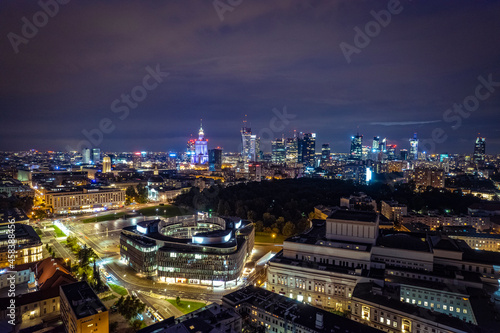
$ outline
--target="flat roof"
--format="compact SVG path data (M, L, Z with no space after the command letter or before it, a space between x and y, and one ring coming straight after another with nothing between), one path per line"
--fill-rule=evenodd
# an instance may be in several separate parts
M319 333L329 333L333 332L352 333L378 333L382 331L365 325L322 309L305 304L298 301L264 289L252 286L247 287L224 296L222 300L236 305L246 303L257 308L287 320L288 324L297 324ZM323 328L316 327L316 319L318 314L323 315Z
M424 252L431 252L430 247L425 237L420 237L412 235L408 233L396 233L394 234L382 235L377 238L377 246L382 247L393 248L397 249L417 251Z
M382 291L382 294L373 293L373 285L370 281L366 283L358 283L354 289L352 296L353 300L356 298L360 300L368 302L400 312L427 320L439 324L462 330L466 332L475 333L479 333L483 332L478 326L467 323L458 318L449 316L443 313L439 313L428 309L400 301L398 295L397 299L387 294Z
M107 311L107 310L99 298L85 281L81 281L79 282L73 283L61 286L61 290L64 294L69 303L69 304L77 319L79 319L97 314L103 312Z
M378 219L378 216L376 212L364 211L341 210L336 210L327 218L331 219L346 220L354 221L369 222L376 223Z

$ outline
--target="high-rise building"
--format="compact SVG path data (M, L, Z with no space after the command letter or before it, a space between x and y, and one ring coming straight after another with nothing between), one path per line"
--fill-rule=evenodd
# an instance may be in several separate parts
M330 145L327 143L322 145L321 156L321 162L326 162L330 160L331 154Z
M363 136L358 134L355 136L351 137L351 139L350 158L356 160L361 160L362 158L362 142Z
M195 144L196 140L193 138L192 138L188 140L187 145L186 153L186 157L188 161L192 161L195 154Z
M251 128L244 126L241 129L242 146L241 153L243 160L247 161L251 161L252 160L251 149L251 136L252 136L251 132Z
M209 171L217 171L221 170L222 166L222 152L223 154L222 148L218 147L217 148L209 150L209 161L208 159L209 167Z
M260 140L256 135L252 134L251 128L246 126L246 120L243 121L243 126L240 131L241 135L242 144L241 149L241 156L244 162L256 161L260 158L258 158L260 151Z
M418 145L419 141L417 138L417 133L414 133L414 137L409 140L410 142L410 146L409 159L412 160L417 160L418 158Z
M485 159L485 148L486 150L485 143L485 138L477 137L476 139L473 157L474 162L476 163L480 163L484 161Z
M98 164L100 161L101 160L100 155L101 153L99 148L93 148L92 151L92 160L93 164Z
M286 158L285 158L287 163L297 163L298 161L298 140L297 136L292 138L287 138L285 144Z
M284 163L286 158L285 140L282 138L282 139L271 140L272 149L271 154L271 161L274 163Z
M60 286L60 308L61 316L66 332L73 333L88 333L95 332L109 333L109 320L108 311L99 298L94 292L87 282L83 281Z
M387 145L387 156L388 160L396 160L396 145Z
M255 161L259 160L260 152L260 138L259 138L255 135L251 135L250 140L250 159L251 161Z
M111 172L111 158L109 156L105 156L103 159L102 168L102 173L107 173Z
M141 158L141 154L138 152L137 152L132 156L133 168L136 169L140 169L142 164Z
M384 152L384 154L387 150L387 140L385 137L380 143L379 148L380 152Z
M192 158L192 163L195 164L206 164L208 161L208 141L204 136L204 132L202 127L202 123L201 122L199 133L198 140L195 141L195 153Z
M83 164L90 164L91 162L91 150L87 148L83 148L85 149L82 149L82 160Z
M406 149L401 149L400 152L400 159L404 161L407 160L408 160L408 150Z
M372 148L372 152L375 153L381 152L380 151L380 138L381 137L377 136L373 138Z
M302 163L304 163L304 165L310 166L314 166L315 156L315 149L316 133L303 133L300 139L299 144L299 150L301 150Z

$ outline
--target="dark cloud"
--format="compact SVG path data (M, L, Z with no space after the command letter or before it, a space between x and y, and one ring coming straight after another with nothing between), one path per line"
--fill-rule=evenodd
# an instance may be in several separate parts
M335 152L349 150L348 138L358 131L368 138L379 135L404 148L414 131L422 138L430 137L435 127L444 128L449 138L437 148L449 152L470 153L477 131L487 137L489 152L500 152L498 135L500 87L457 129L442 120L445 111L474 92L479 76L491 74L500 82L500 44L496 42L500 31L500 4L496 1L401 1L402 11L358 54L354 54L348 64L339 46L342 41L354 45L355 26L362 28L373 18L370 12L387 8L388 1L264 1L244 1L220 21L211 1L90 1L72 1L60 8L58 13L26 44L19 45L19 54L14 52L7 36L11 32L21 35L22 17L31 20L40 7L33 1L5 1L0 4L0 105L0 149L63 149L84 139L82 131L96 128L103 117L111 119L116 128L113 132L104 135L101 148L112 150L182 150L191 133L196 135L201 117L210 144L223 146L227 150L238 149L241 121L246 113L255 133L267 127L273 116L272 109L287 106L288 111L297 116L282 130L287 136L296 131L317 131L319 143L330 142ZM111 109L111 103L142 83L147 67L157 65L171 74L122 120Z

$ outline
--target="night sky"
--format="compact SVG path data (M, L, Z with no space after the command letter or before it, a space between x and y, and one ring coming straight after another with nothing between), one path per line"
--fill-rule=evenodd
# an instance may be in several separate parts
M433 131L440 132L435 152L472 153L478 131L487 139L487 153L500 153L500 1L426 1L422 0L382 1L333 0L329 1L301 0L293 1L221 0L215 4L234 3L217 13L212 0L140 1L68 1L51 17L36 13L42 9L36 1L5 0L0 2L0 150L65 150L86 139L82 130L90 131L106 118L112 121L98 146L105 151L183 151L191 134L197 135L201 117L210 148L221 145L226 151L237 150L240 143L240 128L245 114L254 133L267 137L270 131L276 137L291 136L294 130L317 133L317 152L323 143L330 143L333 152L348 152L350 135L363 134L367 146L376 134L403 148L409 148L408 140L416 131L421 140L430 139ZM355 48L355 26L365 31L365 25L374 19L371 11L387 10L389 4L394 12L386 26L367 24L374 29L368 45L358 44L357 53L352 53L348 64L340 45L343 41ZM465 117L447 110L467 99L473 105L479 76L494 82L489 88L478 88L483 100ZM120 96L134 91L144 99L132 108L120 101ZM284 107L293 118L286 125L273 121L275 108L281 112ZM151 91L141 88L146 75L157 67L167 75L145 80ZM36 33L25 28L29 38L23 37L23 25L34 22L34 14L40 25Z

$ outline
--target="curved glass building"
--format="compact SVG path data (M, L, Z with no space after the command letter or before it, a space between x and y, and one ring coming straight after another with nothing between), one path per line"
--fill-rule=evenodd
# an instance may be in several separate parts
M220 217L211 217L201 214L138 222L136 226L123 227L120 238L120 251L122 259L136 271L149 277L153 277L160 282L218 286L225 286L229 282L237 282L242 272L247 256L251 254L254 243L254 228L253 223L236 218Z

